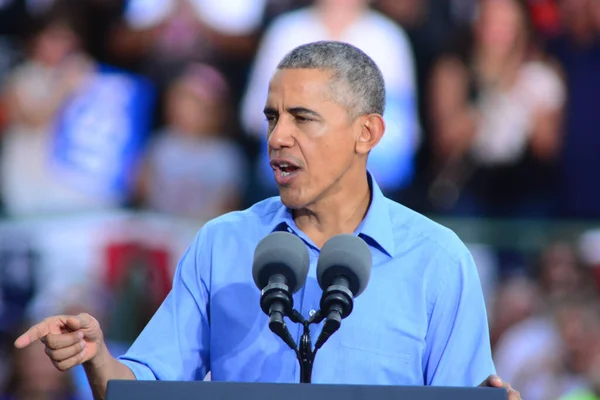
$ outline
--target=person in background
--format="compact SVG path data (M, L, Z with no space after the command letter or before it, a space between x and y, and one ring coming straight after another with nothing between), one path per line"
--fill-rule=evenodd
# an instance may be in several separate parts
M562 241L556 241L548 245L541 254L539 261L533 271L536 280L547 302L584 292L592 293L596 290L588 273L589 271L584 267L575 250L570 243Z
M394 197L411 183L414 172L414 158L419 145L420 127L418 113L414 55L409 41L404 31L389 18L369 8L369 0L318 0L312 6L285 13L275 19L267 29L258 50L241 107L241 122L245 132L262 144L258 160L257 186L262 190L261 196L276 194L277 189L272 178L272 170L269 164L266 141L267 122L260 116L267 96L266 88L279 60L289 51L299 45L319 40L332 40L346 42L356 46L368 54L381 68L386 84L387 92L385 117L386 123L386 133L381 145L374 149L369 159L368 167L386 194Z
M245 165L243 153L228 135L228 124L230 113L229 87L223 76L214 68L205 64L190 64L181 75L172 82L166 94L166 125L158 132L145 157L139 188L139 195L145 208L150 210L175 216L202 220L214 218L224 213L237 209L240 205Z
M561 124L565 95L564 83L556 69L537 52L525 2L520 0L481 0L478 16L471 36L462 49L441 58L434 70L431 82L431 108L435 161L433 182L430 188L430 198L438 210L459 215L481 215L499 217L534 216L551 216L555 211L554 201L555 191L552 172L561 146Z
M6 212L12 216L39 214L48 212L67 211L104 206L102 202L69 186L49 167L53 144L53 126L59 111L93 73L93 62L84 54L83 35L76 11L60 4L36 20L36 28L29 39L29 57L8 76L1 98L6 111L6 132L2 139L2 153L0 159L0 185Z
M198 61L221 65L221 70L226 69L229 81L237 88L239 77L246 74L245 70L255 52L266 8L267 0L229 0L225 1L205 0L128 0L124 6L122 18L111 29L107 42L116 63L129 69L136 70L147 76L162 89L181 66L193 61Z
M532 316L538 309L541 298L539 291L534 282L526 277L518 276L511 277L500 283L494 297L494 305L491 317L490 339L492 348L494 350L498 341L507 330Z

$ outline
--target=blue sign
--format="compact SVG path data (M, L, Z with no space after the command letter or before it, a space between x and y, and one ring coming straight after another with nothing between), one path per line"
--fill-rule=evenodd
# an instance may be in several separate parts
M145 141L151 128L151 119L155 97L154 86L142 77L107 66L100 66L93 77L63 108L57 118L52 154L52 165L61 174L61 178L81 190L95 196L113 200L122 200L129 190L131 180Z

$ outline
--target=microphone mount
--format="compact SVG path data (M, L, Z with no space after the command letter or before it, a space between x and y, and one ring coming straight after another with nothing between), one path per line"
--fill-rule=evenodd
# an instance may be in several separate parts
M286 283L285 277L280 274L275 274L269 278L269 282L262 291L260 301L260 305L263 312L269 316L269 329L278 336L291 348L295 350L297 345L285 323L284 317L292 315L293 307L293 297Z
M352 293L346 288L340 285L332 285L323 294L321 301L321 309L315 312L309 319L305 319L293 306L293 299L289 291L284 290L287 286L277 282L272 282L264 288L261 297L261 307L266 314L270 316L269 329L282 339L295 353L300 366L300 383L311 383L312 369L317 352L329 338L334 333L339 329L342 319L348 316L352 310L353 300ZM301 324L303 328L299 346L296 343L284 321L284 317L288 317L291 322ZM319 324L325 320L324 325L313 349L310 331L310 325Z

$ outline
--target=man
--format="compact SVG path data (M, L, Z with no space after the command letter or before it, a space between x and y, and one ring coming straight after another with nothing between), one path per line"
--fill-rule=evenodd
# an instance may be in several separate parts
M365 292L356 299L353 313L345 319L339 332L332 336L319 352L313 371L313 382L412 385L434 385L473 386L484 380L484 385L504 386L494 373L485 308L477 272L468 250L452 232L385 197L366 169L367 156L384 134L385 90L381 71L365 53L350 45L339 42L316 42L298 47L284 57L272 79L264 112L268 122L268 143L273 170L281 196L267 199L244 211L227 214L205 224L179 264L170 294L128 352L115 360L106 349L98 322L89 315L52 317L33 327L15 342L20 349L41 338L46 345L48 355L62 371L83 362L96 398L104 398L108 379L190 380L203 378L209 370L213 380L244 381L299 382L299 368L294 353L268 329L268 318L259 308L260 293L253 283L251 269L253 251L260 240L273 231L291 231L305 241L311 256L310 274L303 289L295 295L295 305L306 318L318 307L321 291L314 275L320 247L335 234L355 232L370 246L373 258L372 278ZM512 400L520 399L519 394L506 385ZM291 333L300 336L300 326Z

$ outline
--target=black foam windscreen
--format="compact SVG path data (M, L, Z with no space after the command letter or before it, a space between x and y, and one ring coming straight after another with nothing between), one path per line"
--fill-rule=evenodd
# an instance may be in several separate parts
M320 287L325 290L332 285L336 277L344 276L349 282L349 288L355 297L361 294L365 289L369 281L372 263L372 258L370 250L368 246L363 239L351 234L340 234L329 239L323 246L320 252L317 268L317 277Z
M295 293L304 286L308 273L310 262L310 257L306 246L302 240L294 234L286 232L274 232L262 239L257 246L255 250L252 272L255 284L261 291L269 282L269 278L276 274L279 274L284 276L291 293Z

